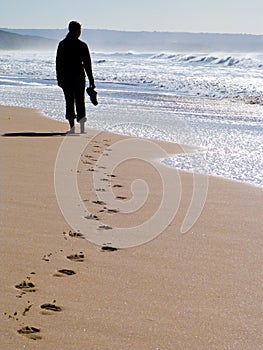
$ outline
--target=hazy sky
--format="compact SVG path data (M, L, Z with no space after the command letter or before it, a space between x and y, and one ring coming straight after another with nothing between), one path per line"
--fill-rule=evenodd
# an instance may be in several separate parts
M134 0L130 1L124 0L0 0L0 27L13 28L65 28L70 20L74 19L80 21L84 28L103 29L159 31L215 32L263 34L263 0Z

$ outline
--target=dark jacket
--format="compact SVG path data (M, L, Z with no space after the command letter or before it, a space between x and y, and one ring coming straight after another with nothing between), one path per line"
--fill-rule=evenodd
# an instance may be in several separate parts
M56 62L56 69L58 84L63 84L63 81L67 80L67 78L77 77L85 77L85 71L88 78L91 86L95 85L94 84L94 77L93 79L91 60L90 53L87 44L77 38L73 36L69 33L64 40L60 42L57 49Z

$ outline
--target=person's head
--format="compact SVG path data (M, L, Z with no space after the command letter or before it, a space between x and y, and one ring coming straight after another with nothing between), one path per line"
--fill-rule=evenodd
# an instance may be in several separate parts
M72 33L70 34L75 35L79 37L81 33L81 24L75 21L71 21L68 26L69 33Z

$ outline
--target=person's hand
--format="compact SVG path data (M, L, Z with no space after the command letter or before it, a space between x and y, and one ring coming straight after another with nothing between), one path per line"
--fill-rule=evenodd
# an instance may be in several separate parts
M90 83L90 88L95 89L96 87L94 82L92 83Z

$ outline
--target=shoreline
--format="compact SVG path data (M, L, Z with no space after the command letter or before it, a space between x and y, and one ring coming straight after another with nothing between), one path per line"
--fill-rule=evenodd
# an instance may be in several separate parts
M162 233L148 243L130 249L105 250L72 233L58 206L53 182L55 162L63 137L57 134L68 130L67 124L46 117L34 110L12 107L0 107L2 133L17 133L13 136L1 137L1 181L2 185L1 204L2 225L1 242L1 254L4 264L1 287L1 342L6 350L19 348L71 350L76 348L109 349L208 349L261 349L263 342L261 321L263 280L262 275L263 220L262 215L263 190L259 187L209 175L209 186L204 208L199 218L187 234L180 234L180 228L192 198L193 188L193 174L175 170L169 170L180 175L182 195L176 216ZM110 206L95 202L97 198L91 181L94 174L99 174L99 180L109 178L98 162L99 156L122 140L132 140L138 143L137 139L101 131L98 137L92 139L93 130L89 130L87 135L91 140L78 165L78 183L83 200L87 198L86 207L108 225L131 225L152 216L161 200L160 179L152 166L140 168L139 163L127 163L112 173L117 176L101 183L101 188L108 182L115 187L115 196L131 198L131 183L142 173L152 190L148 201L136 215L109 212ZM179 145L162 143L170 153L180 149ZM31 136L20 136L24 132L32 132ZM152 158L143 150L146 161Z
M208 177L212 177L220 179L227 181L232 181L236 183L242 184L258 188L263 190L263 185L253 183L226 177L222 175L218 175L206 173L197 173L193 171L189 170L181 169L162 162L162 159L159 159L160 163L168 167L173 169L191 174L198 174L203 175ZM154 142L159 142L165 144L178 144L175 142L156 139L150 139L143 137L126 134L119 133L113 132L106 130L100 130L88 127L89 130L108 133L121 136L121 137L145 139ZM69 123L66 121L58 120L46 115L44 111L34 108L23 107L19 106L5 105L0 105L0 108L9 108L28 109L36 112L45 118L47 118L52 121L66 125ZM182 144L180 143L183 153L194 153L199 150L205 149L200 146L188 144ZM64 132L69 128L63 128ZM78 123L75 124L78 125ZM201 97L196 97L199 98Z

